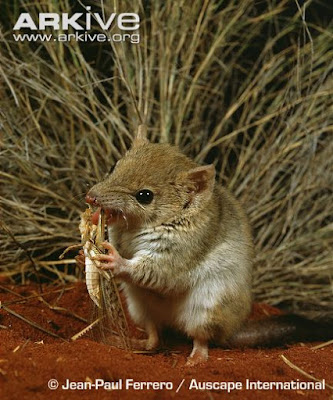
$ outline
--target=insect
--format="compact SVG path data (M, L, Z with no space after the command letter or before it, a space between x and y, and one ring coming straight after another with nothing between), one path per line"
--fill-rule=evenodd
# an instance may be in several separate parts
M86 286L90 297L98 308L98 312L102 327L103 340L113 344L115 338L113 334L115 332L118 336L119 346L128 349L130 348L129 331L128 324L119 293L117 283L110 271L104 271L96 267L94 259L95 255L104 253L103 242L107 241L105 225L105 213L101 211L99 217L98 224L94 225L91 220L92 214L92 209L90 205L81 215L81 219L79 227L85 259Z

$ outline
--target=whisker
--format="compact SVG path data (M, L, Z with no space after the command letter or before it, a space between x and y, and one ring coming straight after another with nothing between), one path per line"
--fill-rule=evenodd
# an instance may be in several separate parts
M122 209L120 209L122 218L125 220L126 224L126 227L128 231L128 222L127 218Z

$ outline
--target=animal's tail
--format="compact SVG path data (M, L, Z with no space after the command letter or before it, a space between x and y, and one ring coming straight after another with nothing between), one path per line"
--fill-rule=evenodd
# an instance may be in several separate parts
M250 347L255 348L261 347L265 348L270 347L276 347L297 342L322 341L333 339L333 324L314 321L292 314L285 315L273 316L269 318L256 321L248 321L244 327L228 340L227 346L233 348L241 348Z

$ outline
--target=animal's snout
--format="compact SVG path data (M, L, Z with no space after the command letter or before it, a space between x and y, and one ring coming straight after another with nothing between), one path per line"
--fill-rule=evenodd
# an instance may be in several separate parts
M93 190L90 190L87 194L85 198L85 199L87 203L95 206L99 204L98 203L97 197Z

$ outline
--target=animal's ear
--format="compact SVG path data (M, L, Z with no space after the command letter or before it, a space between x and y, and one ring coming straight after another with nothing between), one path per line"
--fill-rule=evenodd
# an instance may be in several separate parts
M186 173L187 177L186 177L190 187L193 193L198 194L207 191L212 192L213 190L215 179L215 168L213 164L202 166L190 170Z
M142 124L138 126L138 131L136 137L135 137L133 142L132 147L136 147L149 143L149 141L147 138L147 129L146 125Z

